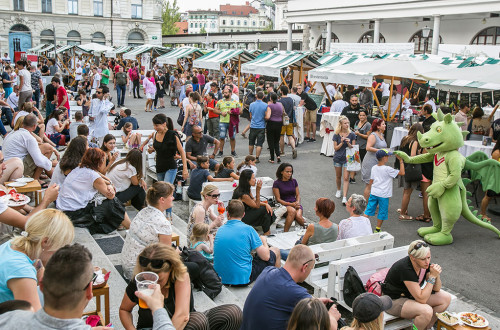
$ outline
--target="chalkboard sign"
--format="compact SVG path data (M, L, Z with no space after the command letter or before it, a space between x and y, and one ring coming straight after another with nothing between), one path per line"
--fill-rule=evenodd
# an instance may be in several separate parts
M439 97L438 101L440 105L442 103L446 104L447 102L447 96L448 92L446 91L440 90L439 93Z
M456 106L458 105L458 93L452 92L450 92L449 99L449 105L451 106L452 104Z
M438 95L438 93L437 89L433 88L431 88L429 94L430 92L429 98L432 99L436 100Z
M479 106L481 105L480 98L481 94L479 93L471 93L470 96L470 102L471 106Z
M493 90L493 94L494 104L497 104L500 100L500 90L495 90L494 92Z
M418 95L418 99L420 100L424 100L427 94L427 88L421 88Z
M314 101L319 109L320 106L324 97L324 94L308 94Z
M470 106L470 94L466 93L462 93L461 95L460 93L460 105L465 104L468 106Z
M486 92L482 93L482 106L485 107L488 105L492 105L493 103L491 90L490 92Z

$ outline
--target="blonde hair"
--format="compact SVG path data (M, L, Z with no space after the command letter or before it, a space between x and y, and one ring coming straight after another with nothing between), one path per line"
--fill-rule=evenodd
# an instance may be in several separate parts
M425 241L421 240L415 240L409 245L408 252L409 255L412 256L417 259L421 259L425 258L430 251L430 247L429 246ZM420 244L418 243L424 244L427 246L422 245L419 249L415 249L415 245Z
M197 242L201 241L205 241L209 232L209 225L205 223L196 223L193 227L192 229L192 233L190 237L190 241L193 245Z
M22 116L18 117L18 118L14 124L14 126L13 130L15 131L19 130L19 128L23 127L23 124L25 116Z
M45 209L34 214L27 222L23 233L28 234L13 238L11 244L18 250L24 253L33 260L40 257L42 250L42 240L47 239L46 243L50 251L55 251L62 247L71 243L74 238L74 226L66 214L61 211L54 209Z
M354 318L350 326L350 329L355 330L362 330L360 329L367 330L382 330L384 329L384 325L383 320L384 314L382 311L378 317L378 318L372 321L365 323L363 323Z
M184 277L188 270L181 260L179 255L175 249L170 246L160 243L149 244L138 256L134 270L134 276L141 272L150 271L155 273L166 272L170 272L168 281L165 286L167 288L173 283L178 280L183 281ZM161 269L152 268L150 263L147 267L142 267L139 263L139 259L140 255L149 259L156 259L167 260L168 262L164 264Z
M334 99L337 100L343 99L343 96L341 92L336 92L334 96Z
M339 118L339 120L336 128L335 129L334 133L338 135L341 132L342 128L342 121L347 120L349 123L349 119L346 116L342 115ZM349 126L347 130L349 134L351 131Z
M218 190L218 187L214 185L210 184L209 184L205 186L201 192L201 196L205 197L206 196L211 194L216 190Z

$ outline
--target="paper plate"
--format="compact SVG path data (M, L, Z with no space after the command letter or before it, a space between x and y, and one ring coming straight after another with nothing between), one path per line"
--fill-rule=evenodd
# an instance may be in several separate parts
M6 184L7 186L12 187L22 187L27 185L27 183L25 182L13 182Z
M488 320L483 316L475 313L465 312L461 312L463 313L459 313L459 320L464 324L471 327L478 328L484 328L488 326L489 324ZM483 319L484 321L485 322L481 325L476 324L471 322L467 322L462 319L463 316L467 316L467 314L474 314Z
M29 177L22 177L24 178L19 178L14 181L18 182L22 182L27 183L34 181L34 179Z
M17 207L25 205L29 203L30 202L30 198L28 196L24 195L24 199L20 201L14 201L9 199L7 205L10 207Z

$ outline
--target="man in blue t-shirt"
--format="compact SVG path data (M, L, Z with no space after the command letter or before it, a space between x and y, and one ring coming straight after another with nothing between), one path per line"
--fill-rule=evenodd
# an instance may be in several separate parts
M249 154L252 155L253 154L254 146L256 146L256 163L260 163L259 158L265 138L265 128L266 126L265 115L267 108L267 104L263 102L264 94L261 90L256 95L257 100L250 104L249 110L251 123L250 122L249 145Z
M241 221L245 212L245 208L243 204L240 200L231 200L226 208L229 221L218 229L214 244L214 268L220 277L223 284L230 285L243 286L255 281L264 268L268 266L279 266L280 262L280 256L279 249L268 247L266 238L258 235L254 228L246 224ZM256 256L252 258L251 252L256 249Z
M297 303L303 299L312 297L305 288L298 285L297 283L303 282L309 275L315 264L315 257L310 247L303 245L297 245L292 248L283 268L268 267L263 270L246 299L243 311L243 322L240 330L266 329L271 330L285 330L289 319ZM337 329L337 321L341 316L334 304L329 310L331 329ZM324 304L332 301L327 298L319 298Z

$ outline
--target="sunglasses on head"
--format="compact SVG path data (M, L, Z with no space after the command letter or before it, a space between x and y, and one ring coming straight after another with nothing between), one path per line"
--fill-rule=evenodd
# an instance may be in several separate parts
M412 252L417 250L421 248L422 247L428 247L429 245L425 242L418 242L420 243L415 244L414 249L413 247Z
M139 262L140 266L144 268L148 266L148 265L152 265L150 266L155 269L159 269L163 268L164 264L167 263L170 269L171 264L168 260L156 259L150 259L143 256L139 256Z

